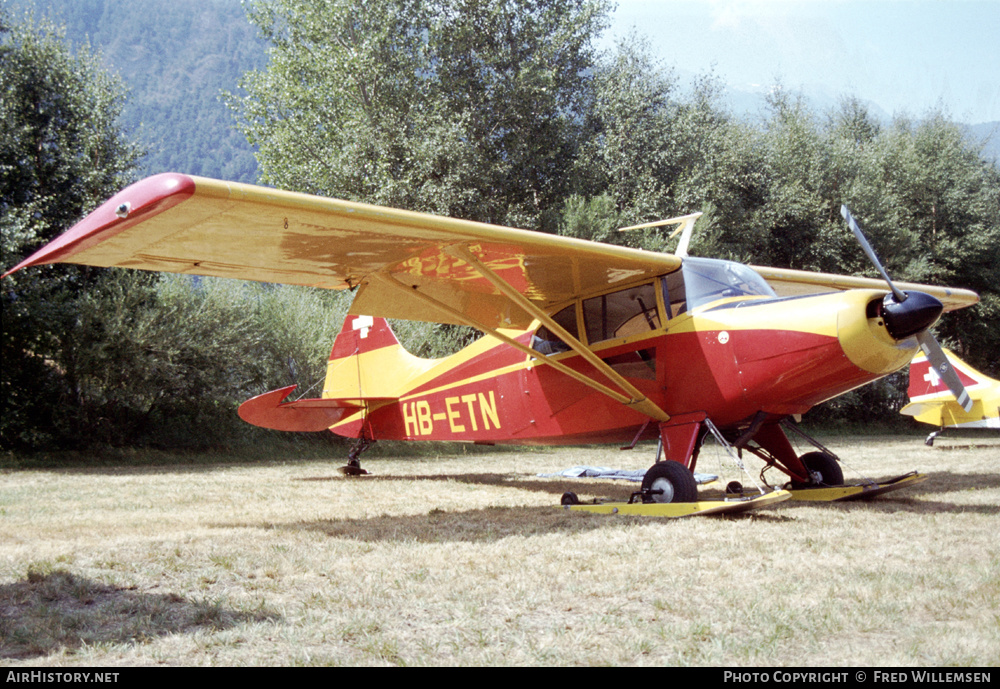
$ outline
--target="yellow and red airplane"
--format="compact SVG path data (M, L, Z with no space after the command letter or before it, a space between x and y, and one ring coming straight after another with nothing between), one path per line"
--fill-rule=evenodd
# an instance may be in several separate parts
M948 363L956 372L967 391L972 403L968 411L958 404L942 378L940 370L932 364L924 352L918 352L910 363L908 395L910 402L899 411L903 414L914 417L918 421L935 426L939 429L928 436L925 442L928 446L947 428L1000 429L1000 381L992 379L971 367L948 350L944 350Z
M783 431L782 420L906 366L919 346L938 347L928 330L943 312L976 304L978 295L968 290L891 282L845 208L845 217L886 281L743 265L728 261L680 256L178 174L162 174L131 185L6 274L33 265L66 262L356 290L349 316L333 345L322 397L286 401L295 386L269 392L244 403L238 412L247 421L268 428L305 431L327 430L359 441L351 462L366 443L383 439L548 445L607 443L626 445L659 438L662 450L642 482L643 502L696 502L694 470L702 441L710 431L736 451L751 451L798 486L837 485L844 481L835 457L823 447L799 457ZM420 320L473 326L485 336L453 356L431 361L412 356L401 347L385 318Z

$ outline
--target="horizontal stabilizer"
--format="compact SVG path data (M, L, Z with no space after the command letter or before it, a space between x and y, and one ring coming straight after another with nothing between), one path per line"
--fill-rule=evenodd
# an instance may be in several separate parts
M369 402L385 400L372 398L360 399L330 399L314 398L283 402L298 385L292 385L259 395L241 404L238 410L239 416L248 423L265 428L287 431L323 431L341 420L345 416L363 409Z

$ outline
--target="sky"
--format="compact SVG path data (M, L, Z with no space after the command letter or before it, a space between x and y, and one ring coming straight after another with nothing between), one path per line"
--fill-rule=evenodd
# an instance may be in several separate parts
M609 42L633 29L647 37L654 54L675 70L683 85L691 76L712 71L733 89L761 92L776 83L816 98L823 107L836 103L839 97L850 95L878 106L885 114L918 117L939 106L954 120L971 124L1000 120L1000 0L618 0L607 36Z

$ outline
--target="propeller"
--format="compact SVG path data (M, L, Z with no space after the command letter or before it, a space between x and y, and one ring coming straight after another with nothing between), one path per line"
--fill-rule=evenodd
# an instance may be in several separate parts
M930 363L966 412L970 411L973 403L964 387L940 346L929 330L943 311L943 306L939 300L928 294L916 291L905 292L896 287L846 206L842 204L841 213L866 254L888 285L892 292L883 299L883 316L889 335L898 340L914 335Z

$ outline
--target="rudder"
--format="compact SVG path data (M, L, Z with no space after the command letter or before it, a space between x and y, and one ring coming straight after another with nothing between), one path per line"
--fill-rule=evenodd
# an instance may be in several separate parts
M334 361L374 351L386 347L401 346L399 342L385 318L375 318L368 316L362 316L348 315L334 343L329 360Z
M430 368L436 362L413 356L403 348L386 319L360 315L349 315L335 341L329 358L323 397L364 399L397 397L408 381Z
M937 400L936 399L954 400L954 396L939 374L933 367L923 352L918 352L911 361L909 372L909 381L907 395L911 401ZM977 388L991 380L986 376L971 368L949 350L944 349L945 356L964 386L968 390Z

